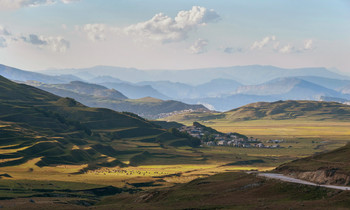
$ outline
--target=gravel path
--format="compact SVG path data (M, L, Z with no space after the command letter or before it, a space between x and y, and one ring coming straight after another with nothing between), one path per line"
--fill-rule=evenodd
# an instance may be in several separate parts
M276 179L287 182L302 184L307 185L323 187L334 189L343 190L350 190L350 186L345 186L327 185L321 185L306 181L290 177L282 174L272 173L259 173L258 176L260 176L272 179Z

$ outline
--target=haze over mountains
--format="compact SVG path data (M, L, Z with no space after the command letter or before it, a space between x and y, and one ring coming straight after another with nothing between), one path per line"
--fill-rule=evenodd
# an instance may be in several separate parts
M272 66L239 66L220 68L185 70L141 70L130 68L99 66L90 68L74 69L50 70L42 71L42 74L24 71L0 65L0 75L19 81L33 80L52 85L40 84L40 88L50 91L61 96L69 96L93 106L92 99L87 97L77 96L65 91L73 89L72 85L78 82L68 83L74 81L82 81L91 85L96 84L108 90L110 95L119 93L125 97L116 100L137 99L150 97L165 100L175 100L191 104L202 104L211 109L219 111L225 111L251 103L262 101L270 102L280 100L314 100L335 101L345 103L350 100L350 78L328 70L324 68L313 68L285 69ZM150 116L143 110L136 111L132 109L126 111L131 111L146 117ZM124 105L120 103L115 110L122 111L120 107L127 107L131 104ZM85 94L90 92L88 88L78 94ZM183 106L172 111L179 111L188 106ZM65 82L65 88L57 86Z
M165 117L175 113L187 110L208 111L203 105L190 105L182 102L171 100L163 100L150 97L145 97L137 99L129 99L120 92L113 89L109 89L103 86L79 81L74 81L67 84L47 84L30 81L25 84L31 85L59 96L72 98L90 107L100 107L112 109L118 111L131 112L150 119L155 119Z
M153 81L164 81L179 82L193 85L197 85L205 83L217 78L222 78L234 80L240 83L250 85L263 83L276 78L284 77L307 76L316 76L335 79L349 79L349 78L330 71L323 67L315 68L286 69L273 66L249 65L251 66L238 66L215 68L211 68L187 70L140 70L133 68L128 68L105 66L98 66L89 68L73 69L68 69L46 70L41 72L43 73L53 75L72 74L82 78L83 79L91 79L96 76L107 75L126 81L132 82Z

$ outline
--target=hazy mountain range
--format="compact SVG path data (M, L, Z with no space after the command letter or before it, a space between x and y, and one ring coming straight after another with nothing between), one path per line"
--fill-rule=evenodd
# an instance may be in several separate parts
M45 86L47 91L55 91L51 88L57 88L59 84L65 84L64 91L74 89L69 82L80 81L91 84L97 84L107 89L113 89L117 92L109 91L109 95L118 92L125 97L117 100L146 98L150 97L165 100L175 100L191 104L202 104L211 109L222 111L228 110L251 103L262 101L270 102L280 100L313 100L336 101L344 103L350 99L350 78L328 70L324 68L312 68L286 69L270 66L240 66L221 68L170 71L162 70L142 70L127 68L100 66L90 68L76 69L51 70L43 71L45 74L24 71L0 65L0 74L13 80L22 81L33 80L48 84L57 84L53 87ZM78 96L56 91L55 94L72 97L83 103L93 106L92 100L96 100L96 95L87 102L87 97ZM146 117L145 111L141 109L137 111L127 109L131 111ZM119 103L118 107L129 107ZM112 109L122 111L116 107ZM84 91L78 93L85 95ZM45 88L42 84L40 88ZM90 93L89 89L85 90Z
M218 78L223 78L237 81L243 84L250 85L263 83L276 78L285 77L308 76L316 76L334 79L349 79L349 78L334 72L332 72L323 67L315 68L309 68L287 69L271 66L252 65L248 66L239 66L216 68L211 68L187 70L140 70L132 68L128 68L104 66L98 66L89 68L73 69L59 69L42 71L42 73L53 75L72 74L84 79L92 79L93 77L106 75L130 82L157 81L164 81L179 82L187 84L197 85L205 83Z
M187 110L208 111L203 105L192 105L183 103L183 102L171 100L163 100L150 97L146 97L138 99L129 99L124 95L114 89L109 89L103 86L79 81L74 81L67 84L47 84L38 82L28 81L26 84L30 85L62 97L70 97L90 107L101 107L123 112L131 112L150 119L155 119L164 117Z

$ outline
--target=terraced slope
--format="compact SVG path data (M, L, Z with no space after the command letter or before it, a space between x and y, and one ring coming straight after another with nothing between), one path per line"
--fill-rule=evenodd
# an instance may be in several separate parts
M62 98L39 89L29 86L12 82L0 76L0 166L18 165L35 158L41 158L36 164L42 166L60 164L72 164L123 165L119 160L129 161L133 156L141 155L149 147L149 156L154 157L153 153L165 147L171 148L175 146L196 146L197 142L181 137L177 137L146 120L130 113L122 113L106 109L87 107L70 98Z

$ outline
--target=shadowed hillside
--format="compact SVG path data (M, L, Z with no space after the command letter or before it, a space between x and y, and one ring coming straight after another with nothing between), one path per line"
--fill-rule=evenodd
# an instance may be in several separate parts
M165 117L173 114L177 112L181 112L187 110L196 110L209 111L202 105L192 105L177 101L169 100L164 101L162 100L150 97L146 97L138 99L129 99L117 90L105 88L104 86L76 81L66 84L45 84L31 81L26 83L62 97L70 97L90 107L101 107L123 112L132 112L149 119L155 119Z
M131 113L120 113L108 109L94 108L89 108L70 98L62 98L33 87L12 82L0 76L0 133L1 159L0 166L18 165L35 158L41 158L36 164L40 166L60 164L93 164L103 166L108 162L109 165L124 165L118 159L127 160L146 151L137 145L145 146L150 145L156 150L174 145L179 146L197 146L198 143L185 138L175 136L144 119ZM155 157L150 149L150 157Z
M125 194L113 196L103 199L99 206L106 209L110 208L145 209L314 209L316 205L318 209L340 209L348 207L348 200L349 192L333 190L312 186L308 186L296 184L279 182L274 180L270 180L250 174L229 172L231 173L223 173L205 178L197 179L185 184L181 184L174 187L150 191L142 192L130 195Z

